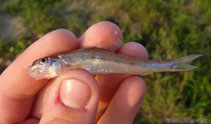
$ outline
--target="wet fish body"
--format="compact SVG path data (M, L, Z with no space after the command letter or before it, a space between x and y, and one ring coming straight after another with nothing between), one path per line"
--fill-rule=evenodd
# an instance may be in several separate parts
M191 70L197 68L196 66L193 66L189 64L188 63L202 55L192 55L179 58L175 59L161 61L153 60L147 60L139 58L136 58L116 53L102 49L96 48L86 48L84 49L80 49L69 53L61 54L56 56L46 57L35 61L29 68L29 74L33 77L37 79L50 78L54 77L65 71L72 69L84 69L94 74L99 74L122 73L126 73L140 75L144 75L149 74L154 72L179 71L184 71Z

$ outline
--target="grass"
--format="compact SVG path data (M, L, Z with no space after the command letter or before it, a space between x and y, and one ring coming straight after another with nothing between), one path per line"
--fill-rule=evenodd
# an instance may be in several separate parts
M20 17L24 30L16 37L4 37L0 38L0 58L2 61L0 68L5 68L6 62L11 61L21 52L34 41L46 33L54 29L61 28L66 28L71 30L79 37L90 25L103 20L108 20L117 24L123 32L124 36L124 43L131 41L135 41L144 45L148 50L150 59L158 59L171 58L193 54L203 54L203 57L202 57L192 63L200 67L193 71L174 73L157 73L143 77L147 84L147 92L141 108L135 120L135 124L144 123L163 123L166 118L179 119L211 119L211 83L211 34L211 1L209 0L183 0L179 1L175 0L170 1L158 0L115 0L97 1L91 0L88 2L84 0L75 1L77 0L68 1L70 0L13 0L11 1L1 1L0 13L5 14L3 13L9 14L13 17Z

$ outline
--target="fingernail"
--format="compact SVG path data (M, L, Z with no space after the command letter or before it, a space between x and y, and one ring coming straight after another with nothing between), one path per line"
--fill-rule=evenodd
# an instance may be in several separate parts
M83 109L85 107L89 100L90 96L90 88L87 84L75 79L70 79L68 80L64 80L61 85L60 94L60 99L63 104L71 108L78 109Z

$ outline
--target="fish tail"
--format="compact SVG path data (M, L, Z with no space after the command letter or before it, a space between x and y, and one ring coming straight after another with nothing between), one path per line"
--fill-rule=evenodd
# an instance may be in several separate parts
M191 55L178 58L172 60L174 64L172 67L173 69L170 70L173 71L185 71L192 70L197 68L197 66L194 66L190 64L189 63L195 59L201 56L203 56L199 54L197 55Z

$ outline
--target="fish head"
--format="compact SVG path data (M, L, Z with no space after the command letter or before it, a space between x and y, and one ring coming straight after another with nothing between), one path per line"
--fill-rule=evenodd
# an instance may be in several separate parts
M54 57L44 57L46 58L42 58L34 61L32 65L28 69L28 73L29 71L30 76L38 80L41 79L47 78L48 79L55 77L61 73L62 62L58 59L60 58Z

